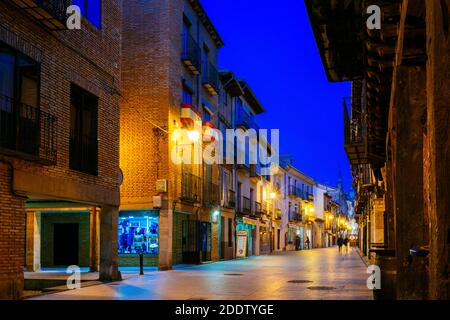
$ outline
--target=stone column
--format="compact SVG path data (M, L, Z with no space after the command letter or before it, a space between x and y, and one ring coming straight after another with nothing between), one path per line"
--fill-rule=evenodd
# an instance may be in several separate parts
M158 267L160 271L172 270L173 252L172 248L173 244L173 214L174 214L172 209L161 209L159 217L159 244Z
M30 211L32 210L27 210L26 233L26 272L32 272L39 271L41 267L41 216L40 212Z
M430 267L429 274L429 299L449 299L450 292L449 279L449 251L450 199L450 172L449 168L450 158L450 135L449 130L450 108L450 40L448 18L450 14L450 1L428 0L426 4L427 50L428 59L427 66L427 135L429 151L428 184L429 192L427 196L430 225L430 251L429 263Z
M98 272L99 270L99 221L100 209L93 207L90 211L90 272Z
M116 281L121 280L121 276L118 270L118 207L108 206L106 205L101 207L100 218L100 281Z

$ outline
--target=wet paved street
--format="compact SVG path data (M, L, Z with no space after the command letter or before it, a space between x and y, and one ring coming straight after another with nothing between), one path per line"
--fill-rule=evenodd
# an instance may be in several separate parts
M148 272L143 276L132 276L120 283L103 284L80 289L42 296L34 299L133 299L137 300L154 299L195 300L199 299L232 300L293 299L344 299L348 300L372 299L372 292L366 288L366 280L369 275L365 273L366 269L365 265L357 253L351 249L349 254L339 254L336 248L327 248L265 256L255 257L243 260L237 260L213 263L197 266L178 266L175 270L167 272Z

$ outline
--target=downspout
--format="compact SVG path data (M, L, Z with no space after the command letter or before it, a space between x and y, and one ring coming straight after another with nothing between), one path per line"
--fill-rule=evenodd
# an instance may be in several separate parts
M9 168L11 171L11 176L10 191L13 196L23 199L28 199L28 197L20 194L16 192L16 191L14 188L14 173L15 169L12 163L11 162L6 160L0 159L0 163L2 163L9 167Z

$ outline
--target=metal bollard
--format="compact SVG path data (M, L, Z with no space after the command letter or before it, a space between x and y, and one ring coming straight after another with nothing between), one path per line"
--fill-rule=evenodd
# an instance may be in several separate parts
M140 268L140 275L144 275L144 271L143 260L143 254L141 253L139 254Z

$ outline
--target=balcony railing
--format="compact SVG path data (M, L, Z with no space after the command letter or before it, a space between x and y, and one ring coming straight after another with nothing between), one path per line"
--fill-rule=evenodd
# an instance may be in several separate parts
M63 30L67 29L67 8L72 4L72 0L10 0L14 3L19 7L24 10L35 19L52 30Z
M231 190L229 190L228 193L228 207L231 208L236 208L236 195L235 191Z
M303 193L301 189L292 185L290 185L288 189L288 191L289 195L295 197L302 198L302 193Z
M300 213L295 211L291 212L289 212L289 221L292 222L300 222L302 221L302 217Z
M347 155L352 165L359 164L367 162L366 137L365 127L363 124L363 119L361 114L357 115L353 115L351 111L351 107L352 101L349 97L344 100L344 135L345 147Z
M205 206L210 207L218 206L220 204L220 200L219 185L214 183L205 181L204 187L203 200Z
M269 202L267 201L263 201L262 206L262 213L265 215L269 214L270 210L269 212Z
M248 214L252 213L251 212L251 203L250 199L246 197L242 197L242 206L240 211L243 213Z
M200 202L201 186L201 181L200 177L188 172L183 172L182 175L182 185L181 200L186 201L192 202L196 202L196 203Z
M238 107L236 120L237 124L237 126L242 127L246 129L255 129L257 132L259 128L257 124L253 115L252 115L241 106L242 107Z
M282 218L282 210L277 208L277 210L276 208L273 216L274 221L275 220L281 220Z
M218 95L219 89L219 74L217 69L211 62L207 62L203 71L203 75L202 84L211 95Z
M182 34L182 61L186 66L194 75L198 75L201 71L201 65L200 48L198 44L193 37L189 34Z
M24 104L6 96L0 95L0 152L8 154L17 155L24 158L37 161L44 164L55 164L57 157L57 147L56 126L57 118L32 106Z
M263 213L262 209L262 206L260 202L255 201L254 203L254 207L255 209L254 214L259 217L260 215L261 217Z

